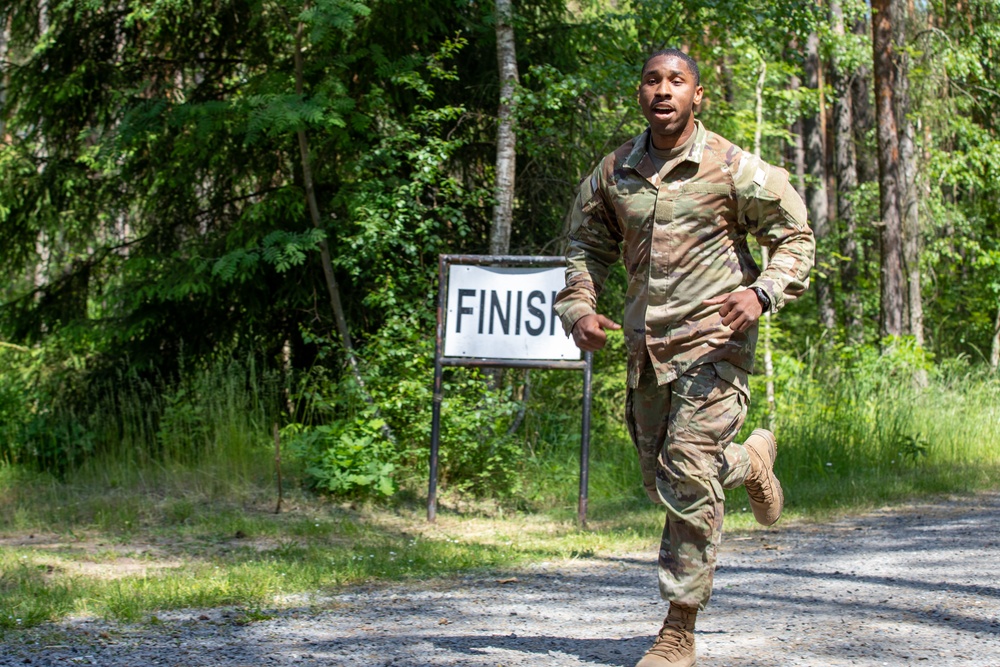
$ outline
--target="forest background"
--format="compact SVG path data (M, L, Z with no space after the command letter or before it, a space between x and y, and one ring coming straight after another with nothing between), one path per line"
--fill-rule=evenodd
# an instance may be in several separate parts
M332 0L96 1L17 0L0 2L0 239L0 478L6 503L33 484L139 489L150 497L194 488L208 497L275 488L275 439L279 440L287 485L341 497L419 502L427 479L438 253L562 254L576 186L602 156L644 128L634 95L644 56L661 47L680 46L700 61L706 99L697 113L707 127L788 170L807 202L819 246L810 293L768 322L747 429L772 424L783 447L778 463L792 510L990 487L1000 466L1000 146L999 135L1000 2L856 2L597 0ZM523 509L575 508L581 386L579 376L565 371L446 371L441 471L445 505L476 497ZM644 499L623 420L625 351L619 335L596 356L591 503L606 511ZM621 313L625 282L620 267L600 299L603 313Z

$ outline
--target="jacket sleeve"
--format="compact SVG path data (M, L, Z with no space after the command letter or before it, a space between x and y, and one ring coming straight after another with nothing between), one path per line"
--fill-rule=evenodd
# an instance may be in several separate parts
M620 256L620 244L622 237L612 208L607 205L604 187L606 159L581 184L573 207L568 248L566 254L566 287L558 293L554 306L568 336L577 321L586 315L596 313L596 302L609 273L609 268Z
M807 214L804 202L789 182L788 171L768 164L755 155L744 153L738 165L733 165L734 184L737 195L739 221L771 255L768 265L750 287L761 287L771 297L771 312L776 312L787 303L801 296L808 287L810 271L814 263L815 245L814 235L807 223Z

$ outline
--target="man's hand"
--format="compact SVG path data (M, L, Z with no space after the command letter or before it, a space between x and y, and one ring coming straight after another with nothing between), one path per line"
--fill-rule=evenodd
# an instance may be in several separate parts
M722 304L720 312L723 324L728 326L735 331L743 332L761 317L763 308L755 292L749 289L745 289L725 294L703 301L702 305L715 305Z
M571 333L578 348L587 351L595 351L604 347L607 337L605 330L619 330L622 326L614 322L604 315L598 314L590 314L581 318L575 323Z

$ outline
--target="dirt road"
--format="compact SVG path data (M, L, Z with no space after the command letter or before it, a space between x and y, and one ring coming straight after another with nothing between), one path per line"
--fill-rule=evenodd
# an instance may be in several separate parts
M0 648L0 665L204 666L321 665L333 667L430 666L509 667L546 666L631 667L648 646L666 609L656 594L653 544L647 553L537 565L524 571L356 591L327 600L319 607L301 607L274 612L274 618L240 626L229 612L214 610L167 614L158 625L120 626L82 620L49 628L33 643L10 643ZM700 667L805 666L936 666L1000 667L1000 493L878 512L825 525L780 525L775 529L726 540L711 607L699 617L697 638Z

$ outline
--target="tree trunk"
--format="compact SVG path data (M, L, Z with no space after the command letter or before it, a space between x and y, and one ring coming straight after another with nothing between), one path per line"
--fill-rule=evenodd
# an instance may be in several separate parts
M817 250L815 286L821 324L830 335L836 330L836 314L833 301L832 284L829 268L832 263L825 253L825 240L830 235L829 203L827 189L826 159L824 143L825 130L823 114L818 111L803 118L806 170L809 177L806 189L806 201L810 220L817 242ZM821 64L819 54L819 35L813 32L807 39L805 67L806 86L822 96L821 81Z
M325 238L320 242L321 258L328 294L336 325L352 373L366 402L374 407L374 401L368 391L355 354L337 281L332 266L332 261L328 244ZM304 185L309 213L313 226L317 229L322 230L321 218L315 193L311 164L311 158L307 135L304 126L297 131ZM300 21L296 31L294 49L294 61L296 94L300 96L304 94L304 69L301 50L305 24ZM387 423L383 421L382 432L386 439L395 444L394 434Z
M295 405L292 396L293 369L292 366L292 344L290 339L285 338L282 345L281 352L281 360L284 384L283 393L287 413L290 419L294 419L295 413Z
M805 177L805 145L803 139L803 130L801 117L798 117L793 124L790 132L792 140L791 146L792 152L792 162L794 169L793 185L804 202L806 198ZM789 80L789 89L794 94L800 87L800 81L797 76L792 75Z
M873 53L878 151L881 227L880 336L898 336L904 333L904 311L905 301L902 256L902 233L899 203L899 151L897 129L893 100L893 92L896 85L894 55L892 40L892 3L899 0L872 0Z
M40 43L43 40L50 27L49 14L49 4L48 0L40 0L38 7L38 22Z
M774 430L777 418L776 409L772 347L772 325L770 312L766 312L762 315L764 368L765 374L765 385L767 409L767 426L768 430ZM767 65L766 61L761 59L759 76L755 90L755 117L754 152L759 158L761 150L763 129L763 90L766 79ZM769 260L767 247L761 245L762 269L766 270Z
M840 280L844 302L847 340L853 344L860 344L864 340L863 317L863 308L858 285L858 276L861 259L859 251L857 222L853 198L858 184L852 113L853 101L851 78L844 68L836 50L832 60L831 77L835 98L833 110L834 160L834 173L838 191L836 212L841 236L840 251L843 259L840 265ZM843 37L845 33L841 0L831 0L829 6L832 28L835 35Z
M12 138L7 134L6 129L5 117L8 113L7 108L7 91L9 87L10 75L10 67L4 65L0 74L0 139L6 144L12 143ZM11 36L11 29L12 15L3 16L3 25L0 31L0 63L6 63L10 61L9 52L9 47Z
M852 97L852 112L854 123L853 127L857 158L857 172L859 183L865 183L877 181L878 177L876 156L871 154L868 136L875 124L874 114L870 99L872 85L871 70L864 64L855 71L851 81ZM863 35L869 32L869 26L864 19L858 21L853 25L852 30L855 34Z
M495 202L489 240L489 252L494 255L509 254L512 226L516 171L516 133L514 127L516 85L519 79L516 59L515 36L512 20L513 12L511 0L496 0L495 28L497 47L497 57L500 85L500 102L498 112L498 129L497 133L494 194ZM490 386L496 390L503 382L503 369L485 369L484 374Z
M894 7L894 46L897 58L897 74L895 91L896 115L898 122L900 173L900 202L904 242L903 255L907 284L907 311L906 332L914 337L917 344L923 348L924 342L920 264L921 238L918 213L919 201L916 177L914 127L910 117L909 74L909 57L903 48L906 40L907 8L903 2L895 2Z
M736 88L732 66L732 56L728 50L722 54L720 62L721 77L723 85L723 97L728 105L733 105L735 101Z
M495 201L489 248L491 254L504 254L509 253L512 224L516 167L516 133L514 129L515 95L518 73L516 58L514 29L512 23L512 6L510 0L496 0L496 27L497 55L500 79L500 102L498 116L499 124L497 138Z
M357 373L357 363L347 321L340 294L339 286L332 268L332 259L325 237L321 242L321 261L331 306L337 328L353 371ZM322 230L321 218L315 193L311 165L311 159L307 135L304 126L297 131L304 185L309 213L313 226L317 229ZM296 32L294 57L296 94L302 96L304 92L304 83L303 64L301 50L305 24L300 22Z
M990 364L992 371L997 372L1000 367L1000 302L998 302L997 308L997 314L995 322L991 349Z

